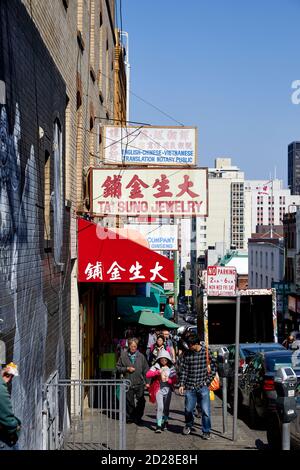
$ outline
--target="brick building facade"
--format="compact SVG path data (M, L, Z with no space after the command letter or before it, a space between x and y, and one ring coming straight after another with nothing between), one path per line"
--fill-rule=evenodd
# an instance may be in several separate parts
M5 342L7 351L7 362L12 360L19 365L20 377L13 382L12 395L16 415L22 420L23 428L20 439L21 448L41 448L43 396L42 385L55 369L64 377L70 375L70 210L65 205L65 132L66 88L62 78L24 6L18 0L2 0L0 6L1 45L0 50L1 112L0 125L1 142L0 199L1 216L0 231L0 296L1 339Z

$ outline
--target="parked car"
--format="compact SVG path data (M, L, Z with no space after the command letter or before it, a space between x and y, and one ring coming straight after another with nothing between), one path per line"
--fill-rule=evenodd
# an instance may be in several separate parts
M261 352L273 350L285 350L284 346L278 343L240 343L239 352L239 372L242 373L244 372L248 364L251 359L257 352ZM235 344L228 345L229 355L229 362L231 370L234 371L235 359L235 354L236 348Z
M197 334L197 326L185 325L184 326L180 326L177 330L177 335L180 336L187 331L190 331L196 334Z
M186 313L183 318L184 318L184 322L185 321L188 323L195 325L197 322L197 318L196 316L191 314L192 313Z
M178 312L181 314L185 314L187 311L187 306L184 304L178 304Z
M239 375L239 382L249 363L256 353L269 351L276 350L287 350L279 343L240 343L239 354L239 367L238 371ZM234 343L227 346L229 351L229 355L230 375L228 378L228 402L233 409L234 382L235 353L236 348Z
M274 383L276 372L280 367L292 367L297 375L297 387L296 392L298 416L296 422L292 423L291 430L291 435L294 441L300 441L299 429L300 407L300 350L276 350L274 351L258 352L250 361L239 383L239 406L245 407L249 412L250 423L254 428L259 419L264 419L267 429L267 436L269 444L273 447L280 448L281 442L281 426L276 404L277 395Z

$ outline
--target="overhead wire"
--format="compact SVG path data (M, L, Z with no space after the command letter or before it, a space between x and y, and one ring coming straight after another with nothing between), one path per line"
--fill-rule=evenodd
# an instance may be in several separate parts
M180 125L180 127L184 127L184 124L181 122L172 117L171 115L165 112L158 107L152 103L146 100L135 93L130 89L129 92L131 94L142 101L155 109L173 121ZM98 72L106 78L113 81L113 79L112 78L108 76L100 70Z

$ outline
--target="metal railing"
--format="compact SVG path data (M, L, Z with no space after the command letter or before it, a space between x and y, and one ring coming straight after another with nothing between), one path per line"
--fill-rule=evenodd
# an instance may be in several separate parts
M63 449L68 450L126 450L126 392L129 386L129 382L125 380L57 380L53 379L43 386L44 402L43 419L44 449L51 450Z

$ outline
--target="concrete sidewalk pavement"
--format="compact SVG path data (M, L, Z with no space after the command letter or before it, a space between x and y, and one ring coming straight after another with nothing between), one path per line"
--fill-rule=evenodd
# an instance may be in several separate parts
M190 435L186 436L181 434L184 426L184 398L178 394L178 388L172 396L168 429L160 434L154 432L156 425L156 406L148 402L150 397L146 396L146 405L143 420L143 425L126 424L127 436L127 449L130 450L241 450L255 450L263 448L267 443L266 432L259 430L253 430L248 427L246 423L238 418L237 439L234 443L232 440L232 431L233 419L232 415L228 413L228 431L223 436L222 403L220 398L215 395L215 400L211 400L211 408L212 424L211 439L207 441L203 440L200 436L201 432L201 418L195 418L195 424Z

